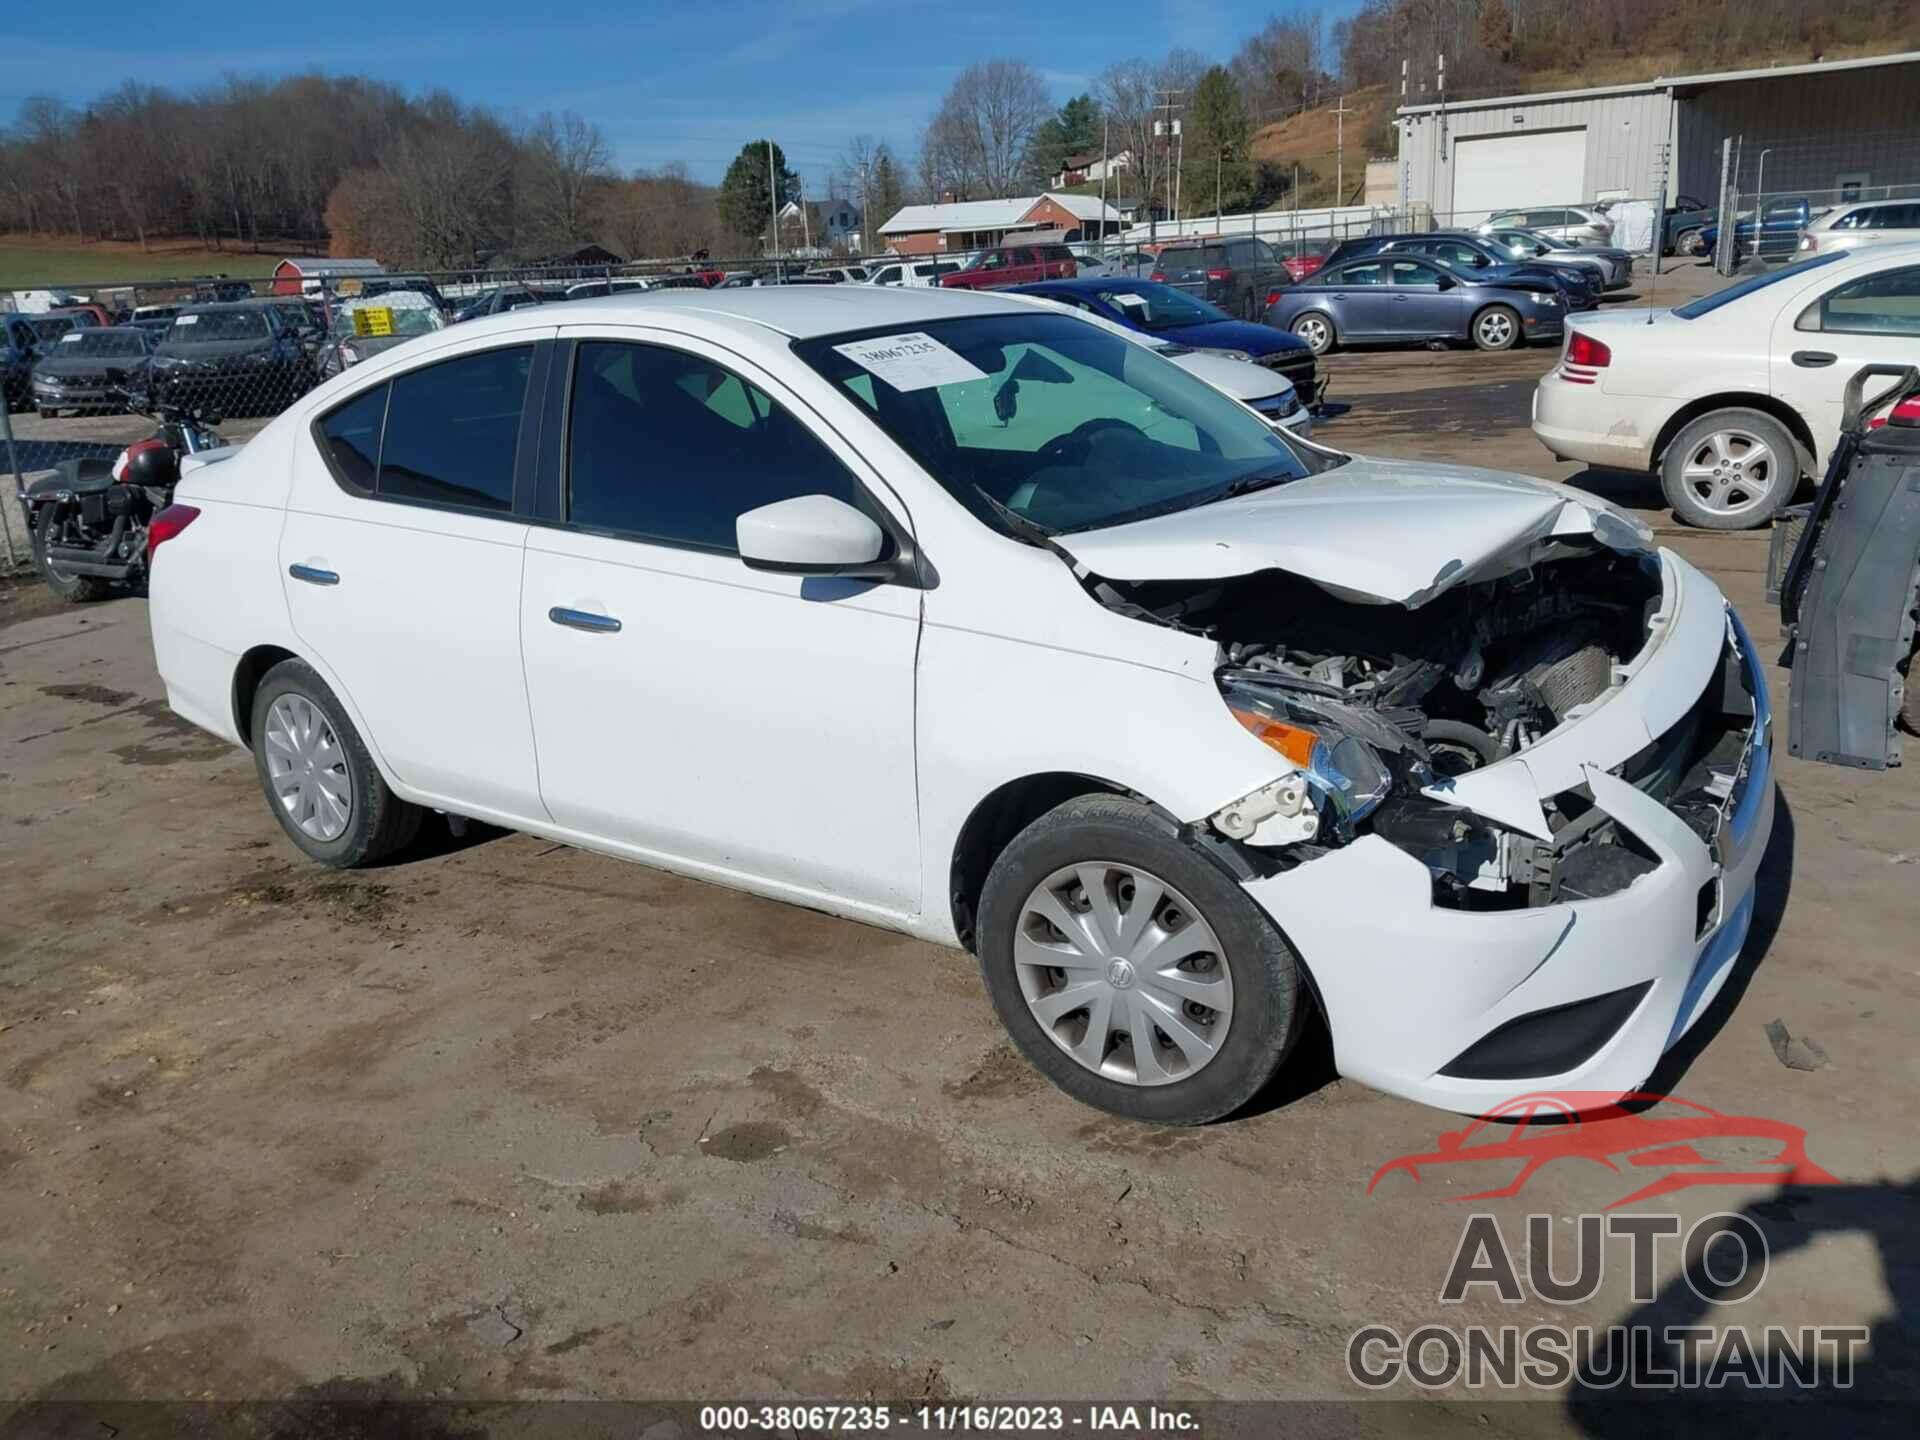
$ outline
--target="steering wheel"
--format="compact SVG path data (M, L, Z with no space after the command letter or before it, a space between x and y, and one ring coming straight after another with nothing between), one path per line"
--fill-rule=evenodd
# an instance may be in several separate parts
M1104 430L1112 428L1123 428L1138 434L1138 429L1125 420L1114 417L1097 417L1081 423L1069 432L1055 437L1042 446L1037 453L1037 458L1049 465L1065 463L1079 465L1086 461L1093 437Z

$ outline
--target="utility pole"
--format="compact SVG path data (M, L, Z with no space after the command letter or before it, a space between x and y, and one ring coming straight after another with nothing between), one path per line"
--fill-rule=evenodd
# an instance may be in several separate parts
M1333 112L1336 116L1336 191L1334 202L1336 207L1344 205L1344 115L1351 112L1345 103L1345 97L1342 93L1338 106Z
M770 137L767 141L767 155L769 171L769 186L770 216L772 228L771 242L775 258L779 256L779 219L777 193L777 174L774 161L773 146Z
M1100 254L1104 258L1107 252L1106 238L1107 234L1106 213L1107 173L1109 166L1108 154L1110 127L1110 120L1103 115L1101 170L1100 208L1101 238Z

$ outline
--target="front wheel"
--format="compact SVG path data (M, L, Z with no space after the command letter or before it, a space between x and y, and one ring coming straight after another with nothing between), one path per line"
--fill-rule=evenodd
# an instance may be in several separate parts
M1493 305L1480 312L1473 321L1471 335L1476 347L1484 351L1502 351L1510 349L1518 342L1521 332L1521 325L1518 313L1505 305Z
M1059 1087L1084 1103L1130 1118L1172 1125L1202 1124L1239 1110L1266 1084L1294 1045L1304 1016L1304 998L1297 958L1269 919L1231 875L1181 837L1172 821L1141 803L1110 795L1068 801L1035 821L1006 847L987 878L980 909L979 948L983 978L1001 1021L1028 1060Z
M420 827L423 811L392 794L337 698L317 673L303 661L291 658L271 668L256 693L251 714L251 731L257 772L275 818L295 845L310 858L338 869L372 864L409 843Z
M1735 530L1765 525L1788 502L1800 479L1799 457L1793 438L1779 421L1759 411L1729 408L1701 416L1685 427L1668 446L1661 461L1662 488L1677 517L1687 524L1706 529Z
M1325 355L1333 349L1336 337L1331 320L1321 312L1309 312L1298 317L1292 324L1292 332L1306 342L1316 356Z

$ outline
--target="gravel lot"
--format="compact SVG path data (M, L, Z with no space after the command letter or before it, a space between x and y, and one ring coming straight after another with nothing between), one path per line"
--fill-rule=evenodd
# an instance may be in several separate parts
M1673 1243L1662 1252L1653 1308L1635 1306L1623 1250L1611 1250L1599 1294L1573 1307L1438 1298L1469 1211L1495 1214L1517 1251L1528 1213L1555 1215L1556 1236L1644 1181L1593 1163L1555 1163L1514 1198L1449 1203L1513 1178L1512 1163L1367 1184L1376 1167L1465 1122L1334 1079L1316 1033L1257 1113L1195 1133L1146 1129L1081 1108L1040 1081L1002 1040L970 956L518 835L444 836L382 870L337 875L301 861L265 811L248 757L172 718L152 665L144 601L54 609L31 583L0 592L0 1400L78 1399L69 1433L97 1435L105 1401L136 1398L1057 1399L1357 1401L1346 1341L1363 1324L1613 1324L1690 1314ZM1748 1324L1856 1323L1875 1327L1853 1394L1887 1417L1913 1413L1920 1273L1915 1006L1920 986L1920 773L1848 773L1783 758L1779 817L1753 942L1719 1004L1653 1085L1716 1109L1805 1127L1810 1156L1844 1183L1789 1192L1738 1182L1683 1190L1634 1210L1754 1215L1774 1252L1768 1281L1736 1318ZM1530 389L1553 355L1403 352L1334 356L1330 444L1566 477L1649 515L1668 542L1716 577L1764 645L1778 630L1761 597L1765 537L1674 530L1651 481L1552 464L1526 429ZM1609 1433L1582 1395L1522 1406L1497 1390L1419 1392L1402 1383L1384 1403L1313 1412L1315 1433ZM1782 1062L1766 1029L1776 1019L1802 1042ZM1767 1426L1823 1420L1802 1405Z

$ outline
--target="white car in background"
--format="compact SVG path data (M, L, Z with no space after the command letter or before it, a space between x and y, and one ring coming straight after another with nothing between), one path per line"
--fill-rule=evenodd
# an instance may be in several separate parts
M1072 316L1155 352L1253 410L1269 424L1305 439L1312 435L1312 416L1289 379L1236 353L1230 354L1182 345L1144 331L1135 330L1069 304L1043 296L1009 293L1006 297Z
M894 286L938 288L940 284L939 276L962 269L958 261L915 260L883 263L867 267L870 273L865 283L877 286Z
M1835 207L1816 218L1802 232L1798 246L1799 255L1855 250L1878 245L1920 242L1920 196L1913 199L1869 202Z
M1522 228L1574 245L1608 245L1613 233L1613 223L1597 210L1581 207L1552 206L1500 212L1490 217L1486 225L1501 228Z
M1764 524L1789 501L1804 475L1820 475L1837 438L1846 383L1864 364L1920 364L1920 244L1821 253L1671 309L1612 310L1569 317L1560 363L1539 382L1533 397L1532 429L1554 456L1619 470L1659 470L1667 500L1682 521L1710 529L1742 529Z
M297 400L227 461L192 472L155 523L150 612L157 665L176 713L252 751L267 807L292 844L322 865L359 866L396 852L439 809L973 950L997 1012L1029 1061L1076 1098L1140 1120L1193 1124L1235 1111L1263 1089L1318 1008L1342 1074L1434 1104L1481 1113L1542 1088L1611 1097L1637 1088L1716 996L1745 938L1774 801L1767 699L1759 658L1712 581L1602 502L1562 486L1463 467L1345 457L1282 435L1175 364L1083 320L990 294L829 286L611 297L469 322L374 358ZM852 958L863 1003L915 1004L911 969ZM656 1018L707 1014L713 997L693 987Z

